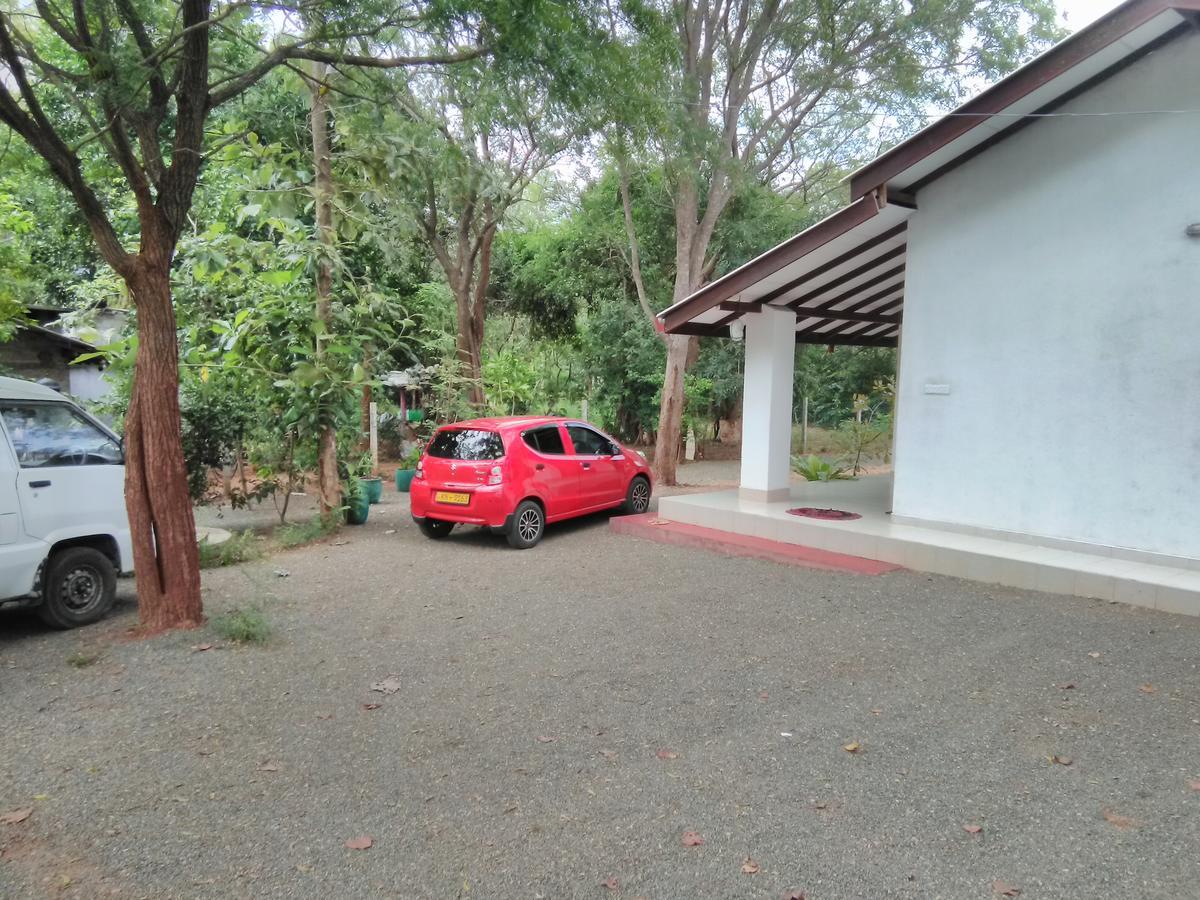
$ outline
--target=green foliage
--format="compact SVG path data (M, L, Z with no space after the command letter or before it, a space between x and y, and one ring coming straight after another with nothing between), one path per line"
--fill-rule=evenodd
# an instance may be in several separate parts
M804 477L807 481L820 482L827 482L835 480L848 480L853 476L844 468L815 455L810 455L806 457L797 456L792 458L792 470Z
M180 399L184 455L187 468L189 492L194 500L201 500L207 491L209 470L231 463L233 452L242 447L254 422L256 412L255 405L248 400L246 390L239 382L243 380L239 370L205 366L198 369L185 370L181 375Z
M318 516L306 522L284 525L275 529L273 537L280 547L289 549L303 545L325 537L335 532L338 526L335 516L322 517Z
M206 539L199 542L200 564L201 569L227 566L258 558L262 554L259 539L252 531L248 529L240 533L235 533L222 542L213 544Z
M221 638L236 643L265 644L270 638L272 631L269 621L262 610L257 607L238 607L210 619L210 626Z
M793 400L793 419L799 421L804 397L809 397L809 423L833 428L853 414L856 395L874 395L876 383L895 377L896 352L889 348L836 347L830 352L825 346L801 345L797 347ZM890 401L883 404L882 410L890 409Z

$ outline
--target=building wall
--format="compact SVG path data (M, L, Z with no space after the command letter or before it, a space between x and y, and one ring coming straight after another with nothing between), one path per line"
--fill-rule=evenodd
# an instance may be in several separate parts
M896 442L895 515L1200 558L1200 239L1184 236L1187 225L1200 222L1200 114L1185 113L1046 119L1033 124L920 191L910 229ZM1200 37L1194 34L1166 45L1063 107L1059 112L1200 109ZM949 393L927 393L932 385L949 386Z
M0 369L4 374L35 381L41 378L55 379L65 390L68 383L68 362L76 355L63 348L62 344L43 335L27 331L19 332L9 341L0 343Z

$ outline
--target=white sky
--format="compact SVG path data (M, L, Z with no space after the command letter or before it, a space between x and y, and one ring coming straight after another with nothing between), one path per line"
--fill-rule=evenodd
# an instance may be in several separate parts
M1071 31L1076 31L1090 23L1119 4L1113 0L1059 0L1060 22Z

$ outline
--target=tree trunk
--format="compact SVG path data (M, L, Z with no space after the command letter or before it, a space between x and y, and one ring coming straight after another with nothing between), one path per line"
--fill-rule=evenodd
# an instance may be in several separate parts
M464 284L455 289L458 331L456 343L457 354L462 366L463 376L470 381L467 390L468 402L473 406L482 408L485 404L485 397L483 387L481 362L484 318L482 305L478 303L473 304L471 298L472 294L469 284Z
M676 474L681 438L685 375L690 354L690 344L696 339L685 335L667 335L667 361L660 406L659 425L656 439L652 470L656 482L661 485L674 485L678 482Z
M136 307L139 339L125 433L126 503L132 538L139 612L142 628L151 633L173 628L198 626L203 622L197 539L182 447L178 387L178 358L176 324L169 282L170 250L160 247L157 252L140 255L127 281Z
M331 300L332 280L332 261L330 257L334 241L332 215L333 186L328 125L328 107L325 82L326 66L320 62L313 66L313 79L310 83L312 97L311 120L313 155L315 166L315 196L317 235L323 251L316 272L316 318L324 327L316 338L316 353L319 359L323 354L323 342L329 335L332 322ZM317 457L320 512L326 516L341 505L340 486L337 468L336 433L332 422L325 421L319 427Z

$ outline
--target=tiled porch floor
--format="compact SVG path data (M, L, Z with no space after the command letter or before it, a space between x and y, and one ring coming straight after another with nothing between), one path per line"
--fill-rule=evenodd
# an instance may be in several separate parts
M910 569L1033 590L1111 600L1183 614L1200 615L1200 568L1177 567L994 537L962 533L941 528L898 523L886 512L890 497L890 477L879 476L826 484L808 483L793 487L791 502L763 503L741 499L736 490L664 497L659 500L659 515L664 519L898 564ZM833 507L862 514L862 519L846 522L799 518L785 512L797 506Z

